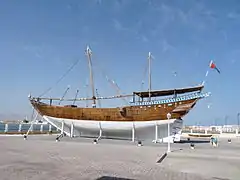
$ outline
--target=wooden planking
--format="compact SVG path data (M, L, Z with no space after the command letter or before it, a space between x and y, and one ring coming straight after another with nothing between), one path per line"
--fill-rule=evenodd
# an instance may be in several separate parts
M142 106L128 106L121 108L88 108L74 107L52 106L36 102L37 101L30 101L35 108L41 115L45 115L58 118L62 118L84 120L108 121L139 121L162 120L166 120L166 114L170 112L172 114L172 118L180 118L186 114L187 114L191 107L188 108L183 111L174 113L173 112L177 107L189 104L195 104L197 99L191 99L193 100L188 100L175 103L171 103L158 105ZM120 111L122 108L122 114Z

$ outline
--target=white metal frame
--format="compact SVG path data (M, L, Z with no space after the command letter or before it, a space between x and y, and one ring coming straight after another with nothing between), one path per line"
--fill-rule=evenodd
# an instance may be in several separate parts
M168 124L168 144L167 153L170 153L171 152L170 145L170 121L169 121L171 117L171 115L169 112L167 115L168 122L167 126Z
M133 121L132 132L132 142L135 142L135 125Z
M29 132L33 130L34 121L37 119L38 115L37 111L36 114L35 118L31 120L31 124L27 132L28 133L26 133L24 138L28 138L27 137L29 133ZM34 110L33 114L35 112Z
M102 131L101 122L99 122L99 135L97 139L95 140L99 141L101 139L102 135Z

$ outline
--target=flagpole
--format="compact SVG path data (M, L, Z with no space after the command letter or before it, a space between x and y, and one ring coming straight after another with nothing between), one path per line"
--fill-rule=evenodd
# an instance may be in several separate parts
M202 85L204 86L209 72L209 71L208 69L205 75L205 80L203 80ZM212 68L211 65L213 64L213 60L211 60L209 64L209 67ZM214 66L215 66L215 65L214 64Z
M202 85L205 85L206 79L208 75L209 71L210 70L207 70L205 76L205 80L203 80Z

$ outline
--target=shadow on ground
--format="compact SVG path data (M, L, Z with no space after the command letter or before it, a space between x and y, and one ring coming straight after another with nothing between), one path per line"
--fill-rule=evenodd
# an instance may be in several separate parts
M182 140L178 143L184 143L182 144L191 143L197 144L206 143L210 143L210 140Z
M106 176L102 176L102 177L95 179L98 180L135 180L133 179L126 178L116 177Z

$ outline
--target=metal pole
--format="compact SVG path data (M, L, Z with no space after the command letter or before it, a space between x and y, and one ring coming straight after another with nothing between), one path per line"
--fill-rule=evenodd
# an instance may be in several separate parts
M101 122L99 122L99 135L97 139L95 140L99 141L101 139L102 135L102 129Z
M62 121L61 131L61 135L63 135L64 131L64 121Z
M169 117L168 119L168 148L167 152L170 152L170 128Z
M90 84L92 88L92 98L93 102L92 107L95 108L96 106L96 102L95 91L93 78L92 67L92 63L91 58L92 52L89 47L88 45L87 48L86 52L88 59L89 70L90 76L89 74L90 78Z
M135 126L133 122L132 131L132 142L135 142Z
M155 130L155 143L157 143L158 139L158 126L156 121Z
M49 132L52 131L52 126L53 125L49 124Z
M171 152L170 147L170 122L171 114L169 113L167 114L168 122L168 147L167 152L170 153Z
M148 71L149 77L148 76L149 79L149 83L148 81L149 85L149 101L151 101L151 52L149 52L148 60L148 64L149 72Z
M27 137L29 133L31 131L33 131L34 120L35 122L38 116L38 113L36 113L36 115L34 119L31 119L31 124L26 134Z
M71 132L70 137L73 138L73 136L74 126L72 122L71 127Z

